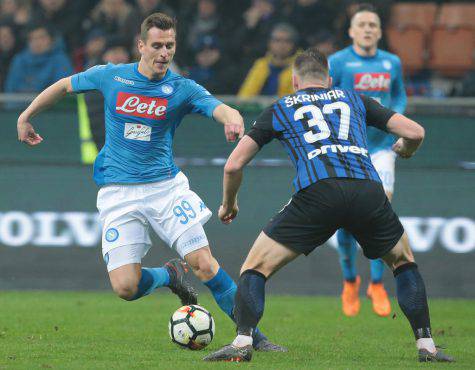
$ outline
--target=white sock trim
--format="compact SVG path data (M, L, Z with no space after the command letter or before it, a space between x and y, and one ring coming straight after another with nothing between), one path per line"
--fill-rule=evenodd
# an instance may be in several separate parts
M425 349L432 353L434 353L437 351L435 345L435 344L432 338L421 338L416 341L416 345L418 350L423 349Z
M243 347L251 345L252 347L253 341L252 336L241 335L237 335L232 344L233 346L238 347Z

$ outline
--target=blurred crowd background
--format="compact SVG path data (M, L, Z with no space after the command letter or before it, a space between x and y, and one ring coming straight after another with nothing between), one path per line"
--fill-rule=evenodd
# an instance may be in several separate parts
M141 22L149 14L160 11L178 18L178 45L173 70L195 80L215 94L236 94L243 97L278 94L278 86L263 85L259 79L265 69L284 73L289 67L297 51L309 46L317 46L328 55L350 44L348 34L349 20L358 2L348 0L0 0L0 91L8 93L30 93L40 91L60 78L104 62L121 63L137 61L139 57L136 45ZM397 53L402 58L408 95L437 97L456 96L475 96L474 44L475 40L475 10L473 2L449 1L411 3L402 1L377 0L368 2L376 6L381 16L384 33L379 47Z

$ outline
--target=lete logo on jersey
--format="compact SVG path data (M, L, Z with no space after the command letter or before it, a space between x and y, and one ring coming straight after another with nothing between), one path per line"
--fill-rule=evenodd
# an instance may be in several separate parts
M151 119L160 120L166 119L166 111L168 103L168 99L157 98L134 94L119 92L117 98L116 109L117 113L127 115Z
M389 91L390 87L391 78L391 74L387 72L382 73L356 73L354 76L354 89L358 91Z

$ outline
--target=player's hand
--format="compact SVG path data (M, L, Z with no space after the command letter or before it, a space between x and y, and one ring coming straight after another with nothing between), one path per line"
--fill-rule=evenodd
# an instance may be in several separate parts
M409 149L405 144L405 142L403 138L399 138L392 146L392 150L401 157L404 158L411 158L414 153L414 151Z
M18 140L31 146L34 146L40 144L43 140L43 139L40 135L36 133L33 127L28 121L19 119L17 124Z
M226 224L230 224L237 215L239 211L237 204L232 205L234 206L229 207L221 205L218 212L218 216L222 223Z
M242 138L244 134L244 123L243 118L237 110L230 108L227 119L224 124L225 135L228 142L234 142L238 139Z
M239 117L234 120L230 122L225 124L224 127L226 140L229 142L234 142L238 139L242 138L244 134L244 123L242 118L239 114Z

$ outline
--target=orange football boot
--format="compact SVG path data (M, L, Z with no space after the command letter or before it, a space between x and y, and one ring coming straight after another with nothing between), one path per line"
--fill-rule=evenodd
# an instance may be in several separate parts
M359 291L360 283L361 281L358 275L355 282L344 281L343 291L341 296L342 302L342 307L343 313L347 316L356 316L359 312L360 308Z
M384 287L383 283L370 283L367 290L367 295L372 301L373 311L378 315L384 317L389 316L391 312L391 307L387 292Z

